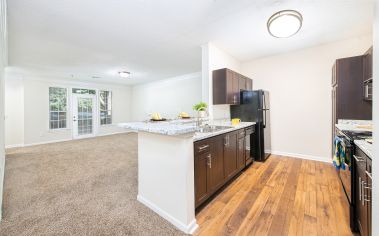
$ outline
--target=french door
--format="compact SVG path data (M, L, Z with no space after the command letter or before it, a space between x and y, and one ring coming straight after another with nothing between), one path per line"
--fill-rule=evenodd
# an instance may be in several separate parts
M96 135L97 120L96 103L96 96L89 94L73 94L73 134L73 138L76 139L83 138L92 137Z

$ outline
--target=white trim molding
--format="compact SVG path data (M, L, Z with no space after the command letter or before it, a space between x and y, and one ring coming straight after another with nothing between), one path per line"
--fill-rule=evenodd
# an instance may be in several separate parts
M137 198L137 200L143 204L151 209L159 215L168 221L176 227L185 233L189 234L193 234L198 228L198 225L195 218L190 224L186 225L179 221L168 213L145 198L140 195L138 195Z
M271 153L275 155L277 155L291 157L303 159L316 161L328 163L332 164L332 160L331 158L316 156L304 154L293 153L278 151L272 151Z

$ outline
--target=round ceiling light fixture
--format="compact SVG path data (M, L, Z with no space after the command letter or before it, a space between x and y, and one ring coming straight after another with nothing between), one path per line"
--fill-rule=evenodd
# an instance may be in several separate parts
M130 76L130 72L126 71L122 71L118 72L119 76L123 78L128 78Z
M269 19L267 23L267 27L270 34L275 37L280 38L287 38L292 36L298 32L302 26L303 17L300 13L294 10L284 10L276 13L272 15Z

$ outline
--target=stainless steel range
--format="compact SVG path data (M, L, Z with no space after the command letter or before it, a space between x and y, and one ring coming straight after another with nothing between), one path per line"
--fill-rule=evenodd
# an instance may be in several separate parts
M341 164L346 166L344 167L346 168L337 170L340 179L347 198L350 206L350 226L354 231L355 225L354 221L355 217L354 206L356 204L354 199L355 199L354 195L356 191L355 191L353 182L355 178L356 171L353 163L355 158L354 154L355 150L354 140L368 139L372 137L372 132L364 131L342 131L338 130L337 135L342 141L342 145L345 149L346 157L346 162ZM349 160L352 163L348 163Z

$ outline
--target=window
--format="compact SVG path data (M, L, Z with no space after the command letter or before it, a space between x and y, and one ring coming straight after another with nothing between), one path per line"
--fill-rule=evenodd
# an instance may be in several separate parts
M73 88L72 91L73 94L87 94L94 95L96 94L96 90L87 89Z
M49 95L50 125L50 129L59 129L66 128L67 126L66 117L67 119L67 92L66 88L49 87Z
M112 92L110 91L100 91L99 97L100 103L100 123L101 125L112 124Z

